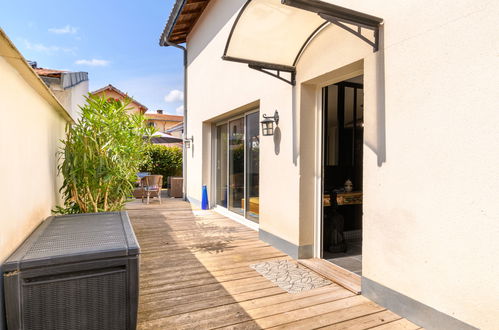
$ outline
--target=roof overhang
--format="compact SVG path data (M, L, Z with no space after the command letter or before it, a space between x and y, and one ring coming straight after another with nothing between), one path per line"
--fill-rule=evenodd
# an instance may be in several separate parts
M295 79L297 62L307 46L321 30L331 23L351 33L363 41L371 45L374 51L378 51L379 27L383 20L380 18L328 3L316 0L248 0L240 12L233 25L224 50L223 59L248 64L250 68L258 70L294 85Z
M211 0L176 0L160 39L160 46L168 46L172 44L178 44L185 43L188 35L203 12L210 1Z

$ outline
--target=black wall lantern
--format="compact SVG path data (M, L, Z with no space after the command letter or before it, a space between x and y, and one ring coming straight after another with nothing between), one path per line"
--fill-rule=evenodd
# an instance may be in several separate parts
M262 126L262 130L263 136L270 136L274 135L274 121L277 127L278 126L279 118L278 111L276 110L274 114L274 116L268 116L265 114L263 114L263 118L264 118L261 122Z

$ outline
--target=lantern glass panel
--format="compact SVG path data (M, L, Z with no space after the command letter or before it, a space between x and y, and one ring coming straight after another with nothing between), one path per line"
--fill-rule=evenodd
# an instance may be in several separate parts
M265 136L273 135L273 131L274 131L273 127L274 123L273 120L269 119L265 119L261 122L262 126L262 134Z

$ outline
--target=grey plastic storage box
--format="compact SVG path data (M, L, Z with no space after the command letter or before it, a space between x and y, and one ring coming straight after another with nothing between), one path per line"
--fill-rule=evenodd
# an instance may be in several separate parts
M42 330L97 329L136 329L138 298L138 261L140 249L126 212L110 212L59 216L47 218L7 260L2 267L4 274L5 304L8 329Z

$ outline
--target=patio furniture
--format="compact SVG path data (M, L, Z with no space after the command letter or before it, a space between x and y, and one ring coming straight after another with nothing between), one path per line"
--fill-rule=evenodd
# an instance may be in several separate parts
M139 172L135 175L137 175L137 181L136 181L134 190L132 193L133 197L139 199L137 198L142 198L143 194L143 191L141 181L145 176L150 175L150 172Z
M139 172L138 171L137 176L139 180L145 177L146 176L152 174L149 172Z
M172 177L170 178L171 184L170 193L170 197L181 198L183 197L183 178L181 177Z
M138 301L138 262L140 250L127 213L123 212L115 212L53 216L44 221L12 255L6 260L2 267L4 284L6 315L8 329L77 329L94 330L103 329L116 330L136 328Z
M148 205L151 197L157 197L161 205L161 192L163 180L163 175L148 175L143 177L141 181L141 186L143 190L142 197L142 202L144 202L145 197Z

